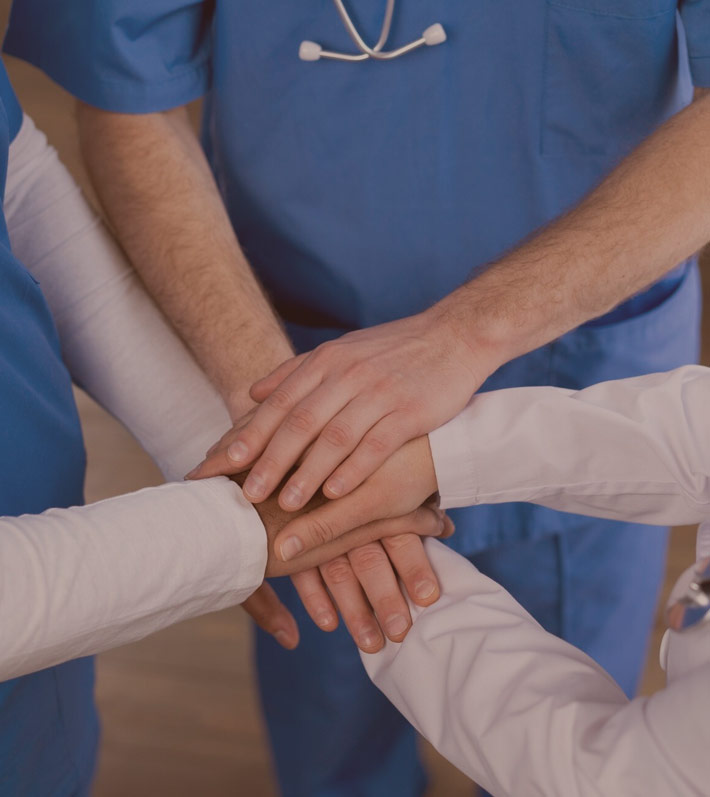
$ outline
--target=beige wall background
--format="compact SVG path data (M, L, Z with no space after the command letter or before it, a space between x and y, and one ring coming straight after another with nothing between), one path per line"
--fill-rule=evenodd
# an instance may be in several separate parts
M95 791L96 797L226 797L234 794L264 797L275 794L268 751L257 704L250 662L251 641L247 620L238 608L181 624L141 642L101 656L98 663L98 700L103 720L103 739L100 765ZM78 395L88 454L87 500L93 501L161 482L159 472L125 429L83 394ZM8 69L24 107L47 134L81 184L91 193L77 148L72 98L34 69L8 57ZM428 797L460 797L471 794L471 784L429 747L424 747L433 773ZM694 540L691 529L675 530L669 560L666 590L692 559ZM663 627L658 621L643 688L648 693L663 685L656 653ZM11 0L0 0L0 22L5 23ZM710 328L706 317L703 340L710 341Z

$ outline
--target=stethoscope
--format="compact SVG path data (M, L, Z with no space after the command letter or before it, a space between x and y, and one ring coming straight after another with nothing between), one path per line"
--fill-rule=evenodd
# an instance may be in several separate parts
M383 51L389 36L394 10L395 0L387 0L385 14L378 42L371 48L364 42L346 9L342 0L333 0L339 15L349 35L359 50L361 54L348 54L325 50L318 43L306 40L301 43L298 56L305 61L316 61L322 58L326 58L343 61L362 61L372 58L378 60L391 60L412 51L424 45L431 46L437 45L446 41L446 33L441 24L436 23L427 28L420 38L394 50Z

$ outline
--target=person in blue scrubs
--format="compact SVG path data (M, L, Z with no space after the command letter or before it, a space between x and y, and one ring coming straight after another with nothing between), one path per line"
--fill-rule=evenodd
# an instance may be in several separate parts
M4 49L39 66L85 104L118 114L159 114L205 96L203 144L239 242L300 351L346 332L414 314L433 304L542 225L574 205L655 128L690 102L694 85L710 86L710 2L665 0L503 0L399 1L390 46L406 43L434 21L443 23L449 41L387 63L300 62L297 49L304 38L344 51L353 49L331 1L158 0L65 0L58 6L45 0L16 0ZM522 503L453 512L458 531L450 544L503 585L547 628L590 653L631 695L638 684L665 558L666 531L554 512ZM259 634L257 654L261 690L282 792L290 797L422 794L425 782L413 730L369 683L346 632L328 634L304 625L299 651L288 655ZM657 284L598 319L498 369L483 389L549 384L576 390L600 381L673 368L696 360L699 304L697 263L692 259L679 265ZM354 0L350 5L366 41L378 39L384 0ZM298 614L293 588L284 584L282 594ZM165 307L175 322L192 310ZM629 578L628 561L639 563Z
M51 507L67 507L83 503L85 451L69 375L63 363L54 323L37 282L12 254L4 215L0 213L0 366L2 377L0 384L0 445L5 459L0 484L0 515L15 516L40 513ZM93 658L83 658L0 684L0 795L88 795L95 766L98 737L98 721L93 701L94 667ZM9 145L20 129L23 115L2 63L0 68L0 194L4 192Z

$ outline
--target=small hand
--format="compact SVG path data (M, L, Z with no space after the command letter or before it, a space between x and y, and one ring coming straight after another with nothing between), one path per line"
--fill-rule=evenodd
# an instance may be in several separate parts
M419 507L405 516L373 521L311 551L291 562L285 564L275 555L274 540L293 516L283 511L273 497L256 507L266 528L269 551L266 575L273 576L294 573L293 582L310 616L319 627L329 632L338 626L336 603L352 636L363 651L374 652L384 645L383 631L392 641L401 641L411 625L411 617L398 582L399 577L412 600L421 606L433 603L439 596L438 583L425 555L420 536L448 533L451 522L433 507ZM278 629L277 640L287 648L293 636L286 611L272 592L262 601L270 613L255 618L263 628L271 633ZM309 508L314 509L325 503L323 498L315 498Z
M384 646L384 635L396 642L402 641L411 627L411 616L397 579L401 579L411 600L418 605L427 606L435 602L440 594L438 582L425 553L420 536L414 534L405 533L351 551L348 555L339 557L317 569L305 571L292 576L292 580L311 618L324 631L334 631L338 623L334 600L340 610L347 628L359 648L366 653L375 653Z
M299 633L297 624L291 613L280 600L269 583L264 582L241 606L252 618L257 625L275 638L277 642L287 649L295 649L299 642Z
M272 541L276 554L283 562L298 562L302 556L347 537L353 528L368 527L379 519L409 513L429 500L438 488L428 437L420 437L404 445L377 471L353 492L343 498L315 505L309 504L305 513L301 513L295 518L291 515L288 523ZM453 533L453 526L448 524L439 536L445 537Z
M331 498L343 497L357 487L406 442L427 433L452 418L466 405L489 371L473 358L471 350L455 333L456 324L449 321L448 315L433 308L424 314L349 334L320 346L311 353L289 360L252 388L251 397L261 403L250 419L237 423L231 433L224 437L217 448L224 450L223 458L232 473L252 467L244 488L245 496L253 502L262 501L274 491L292 466L307 452L280 492L280 505L291 512L304 506L325 480L324 493ZM201 476L210 471L205 462L195 472Z

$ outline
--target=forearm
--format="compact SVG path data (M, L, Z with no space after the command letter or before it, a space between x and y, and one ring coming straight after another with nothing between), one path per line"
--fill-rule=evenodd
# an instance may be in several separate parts
M444 316L472 350L472 360L484 376L511 359L544 344L583 323L604 314L629 297L647 287L710 240L710 96L704 95L660 128L578 206L434 307L434 312Z
M4 680L76 657L95 653L136 640L183 619L243 602L262 582L266 563L266 537L255 510L243 499L237 486L223 478L198 483L165 485L80 508L54 509L39 515L0 519L0 638L0 680Z
M708 692L700 678L681 681L649 700L628 701L609 675L578 649L544 631L504 589L476 571L468 561L433 541L428 541L428 554L447 591L433 607L413 610L414 626L402 644L388 643L382 653L362 658L373 681L417 729L449 760L478 783L498 795L546 794L550 797L586 797L627 793L704 795L706 788L703 767L709 735L704 721ZM673 738L680 726L689 729L682 741Z
M443 507L526 500L560 510L636 522L666 525L698 523L710 516L710 456L704 442L710 435L710 415L707 410L710 393L710 369L691 365L671 372L603 383L578 392L550 387L517 388L477 395L464 412L429 436Z
M185 109L141 116L109 113L79 103L78 116L82 150L97 193L125 251L159 305L183 337L229 406L233 418L252 406L246 392L254 380L291 355L291 348L238 244L206 159L192 130Z

